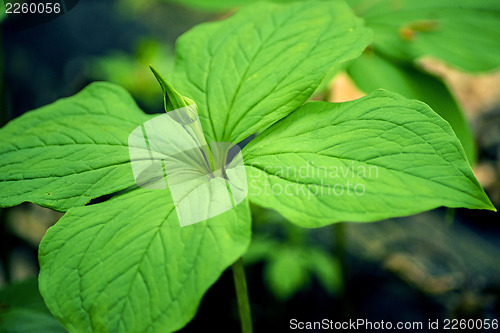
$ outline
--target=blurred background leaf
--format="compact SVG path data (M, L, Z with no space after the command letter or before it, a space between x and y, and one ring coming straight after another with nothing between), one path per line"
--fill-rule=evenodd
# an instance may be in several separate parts
M0 331L3 333L62 333L67 332L59 322L50 314L27 309L21 309L16 309L10 310L4 313L0 314Z
M283 247L272 252L272 256L268 259L269 261L265 270L265 275L268 284L277 298L283 300L287 300L308 283L308 275L306 274L307 264L299 249Z
M365 51L362 55L351 63L347 71L359 88L365 92L368 93L380 88L399 93L406 97L419 100L426 103L452 126L464 149L471 164L474 164L476 159L476 152L474 138L469 124L464 115L462 110L446 85L437 77L416 67L410 62L391 61L382 55L372 51Z
M38 290L38 284L36 279L29 279L24 281L12 284L0 291L0 332L5 333L52 333L67 332L62 326L50 313L45 305L41 296Z
M173 51L168 45L151 38L139 40L135 51L132 55L128 53L119 50L111 51L106 55L94 58L91 62L91 72L90 77L94 80L99 80L112 82L120 85L128 91L142 104L148 109L154 109L158 102L162 100L162 93L158 86L157 81L151 73L145 70L150 64L157 68L159 72L163 73L167 76L173 72L175 58Z
M425 55L432 56L443 60L447 63L465 71L476 72L490 71L500 66L500 42L500 2L496 0L485 0L481 1L469 0L389 0L348 0L355 12L366 20L367 25L374 29L374 48L385 55L402 60L412 60Z
M269 289L278 300L285 301L290 299L300 292L304 292L310 288L313 281L319 284L324 292L332 296L338 294L342 289L342 273L340 264L336 258L332 256L330 238L324 239L318 242L315 234L318 230L303 229L290 223L278 213L272 210L253 206L254 237L248 251L244 256L244 260L247 265L264 264L263 277Z

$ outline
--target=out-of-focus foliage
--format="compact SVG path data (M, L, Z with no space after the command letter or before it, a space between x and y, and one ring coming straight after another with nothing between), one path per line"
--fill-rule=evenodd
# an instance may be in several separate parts
M27 280L22 282L10 285L6 288L0 291L0 332L5 333L61 333L66 331L61 325L50 313L45 305L41 296L38 291L37 280Z
M161 101L162 97L161 91L157 89L157 82L148 69L150 64L155 66L160 72L165 73L167 76L173 72L174 64L174 55L172 50L163 43L152 39L144 39L138 43L134 56L121 51L116 51L104 56L94 59L91 64L91 77L96 80L110 81L124 87L148 110L154 110L159 105L158 101Z
M84 205L93 198L109 193L117 192L135 184L129 163L130 159L127 143L130 132L139 124L152 118L139 109L130 95L122 88L110 83L97 82L91 85L75 96L57 101L36 111L27 113L9 122L0 132L0 152L2 156L0 168L0 202L4 205L16 205L28 201L63 212L74 206ZM9 137L18 140L16 145L8 145Z
M319 282L326 292L332 295L337 292L342 288L341 269L338 261L322 248L317 246L312 246L304 244L284 243L274 239L257 236L252 241L250 248L244 258L246 263L251 264L262 261L265 262L264 275L270 289L277 298L283 300L290 299L293 295L309 286L313 278ZM297 228L293 226L285 226L289 228Z
M365 19L367 25L374 29L374 48L388 56L404 60L411 60L426 55L432 56L443 60L453 66L466 71L479 72L492 70L500 66L500 16L500 1L494 0L418 0L347 0L357 14Z
M473 135L470 127L460 107L446 85L437 77L415 67L412 63L391 61L383 56L375 52L365 52L362 56L355 60L348 68L348 73L360 89L368 93L380 88L386 89L403 95L408 98L417 99L427 103L437 113L451 124L455 133L460 140L469 160L472 165L475 160L475 145Z
M164 0L171 2L176 3L198 9L210 11L219 11L238 8L239 7L262 1L267 1L279 3L291 2L295 0Z
M62 333L67 332L55 318L49 313L45 313L27 309L12 309L0 315L0 331L3 333Z
M245 263L249 265L264 263L264 279L270 290L276 298L283 301L291 298L297 293L309 289L313 281L317 281L328 295L335 295L343 289L341 266L337 259L332 255L330 245L331 241L329 237L319 240L307 230L290 223L276 211L255 206L251 206L254 229L254 236L247 252L244 256ZM275 235L271 239L270 234Z
M48 312L48 310L39 294L37 282L34 278L10 285L7 288L0 290L0 309L4 309L17 308L21 307L32 310L44 312Z

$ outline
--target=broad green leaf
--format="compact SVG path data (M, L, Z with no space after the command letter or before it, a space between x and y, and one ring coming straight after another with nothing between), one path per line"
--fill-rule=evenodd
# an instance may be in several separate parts
M48 313L36 311L31 309L17 308L16 309L12 309L0 314L0 332L5 333L63 333L67 332L55 318Z
M500 66L500 1L494 0L418 0L348 0L355 12L366 20L367 25L374 29L374 47L387 55L404 59L412 59L425 55L433 56L461 69L474 72L491 70Z
M267 262L264 272L266 280L274 295L279 299L286 300L292 297L298 292L309 286L310 279L314 276L328 293L332 294L342 288L342 281L341 268L337 260L321 249L308 246L303 246L276 244L273 250L267 253Z
M269 237L263 237L261 232L253 232L256 236L253 238L249 247L243 258L245 265L252 265L258 262L262 261L267 260L269 256L273 253L281 246L280 242L276 240ZM255 221L252 219L252 224L254 225Z
M29 279L19 282L9 284L0 290L0 332L5 333L57 333L66 331L56 319L51 315L44 302L38 290L38 281L35 279Z
M406 62L402 63L392 62L376 53L364 53L362 56L353 61L348 68L348 72L358 87L365 92L370 92L381 88L401 94L406 97L422 101L429 105L432 109L447 121L452 127L463 147L470 163L474 165L476 158L476 152L474 138L470 127L461 109L445 84L436 77L414 67L413 63Z
M289 240L284 242L260 236L257 232L257 236L253 238L250 246L244 256L244 260L247 265L251 265L261 261L265 262L264 276L271 290L277 299L287 299L293 296L294 294L308 286L307 284L313 276L318 280L321 285L329 294L333 294L342 288L342 281L341 268L339 262L333 257L322 249L305 244L301 241L298 242ZM300 227L287 223L282 226L287 229Z
M234 209L204 222L181 228L168 191L137 189L100 204L70 209L54 227L50 228L41 243L39 257L41 268L39 280L41 292L50 310L70 332L172 332L181 328L193 317L201 297L218 278L224 269L244 253L250 240L250 221L247 201L243 202Z
M371 33L342 0L329 2L311 1L284 5L261 3L246 7L230 18L220 22L201 24L179 38L177 45L177 56L175 76L175 87L181 94L194 100L198 106L200 118L208 142L212 141L237 143L255 133L259 132L290 113L306 101L328 72L341 62L357 57L371 40Z
M377 91L358 100L339 104L320 102L307 103L289 116L274 125L243 149L249 185L249 198L258 205L275 209L294 223L307 227L316 227L339 221L373 221L391 217L409 215L441 206L495 210L488 198L472 173L461 145L449 125L423 103L384 91Z
M140 110L127 92L118 86L107 83L93 83L76 95L56 102L25 114L12 121L0 130L0 207L12 206L28 201L57 210L64 211L71 207L83 205L93 198L118 191L135 184L130 165L128 138L131 131L140 124L151 118Z
M6 11L5 2L1 1L3 2L0 2L0 23L4 22L3 21L7 16Z

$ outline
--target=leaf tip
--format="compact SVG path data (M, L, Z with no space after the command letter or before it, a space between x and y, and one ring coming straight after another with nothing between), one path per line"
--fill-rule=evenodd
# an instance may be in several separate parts
M163 92L166 93L168 83L166 81L160 73L150 64L149 63L149 67L152 72L157 80L161 87Z
M165 111L168 112L177 109L182 108L195 103L190 99L179 94L165 79L151 64L149 66L151 70L161 87L164 95L164 99Z

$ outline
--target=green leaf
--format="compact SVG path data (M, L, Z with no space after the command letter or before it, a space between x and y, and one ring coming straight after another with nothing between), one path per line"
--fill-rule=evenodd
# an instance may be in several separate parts
M0 313L0 332L5 333L63 333L67 332L55 318L47 313L29 309L19 308L6 311L5 313Z
M343 1L328 2L313 1L309 2L297 2L287 5L261 3L246 7L230 18L220 22L201 24L179 38L177 45L177 59L174 80L178 91L196 102L200 112L200 119L208 142L212 141L237 143L251 135L264 129L293 111L308 99L327 73L341 62L357 57L371 40L371 33Z
M180 329L193 317L201 297L218 278L224 269L244 253L250 240L250 221L247 201L243 202L234 209L204 222L180 228L173 204L168 191L138 189L100 204L70 209L56 225L49 229L40 246L39 258L41 267L39 280L41 292L51 312L72 332L171 332Z
M12 121L0 130L0 207L9 207L28 201L57 210L65 211L71 207L83 205L93 198L121 190L135 184L130 165L128 137L132 130L141 123L152 118L141 111L127 92L118 86L107 83L93 83L76 95L56 102L25 114Z
M441 206L496 210L493 206L472 173L461 145L449 125L423 103L384 91L377 91L355 101L338 104L319 102L307 103L289 116L274 125L244 148L250 199L256 204L275 209L291 221L304 227L316 227L339 221L373 221L391 217L409 215Z
M460 140L470 163L474 165L476 158L476 152L474 138L470 127L461 109L447 87L440 79L414 67L413 63L402 63L392 62L376 53L364 53L362 56L353 61L348 68L348 72L358 87L365 92L371 92L377 89L383 88L403 95L408 98L416 99L424 102L449 123Z
M475 72L492 70L500 66L500 21L500 2L496 0L485 0L481 1L471 0L422 0L418 1L410 0L385 1L375 0L348 0L355 12L366 20L367 25L374 29L374 47L385 54L403 59L412 59L425 55L436 57L463 70Z

